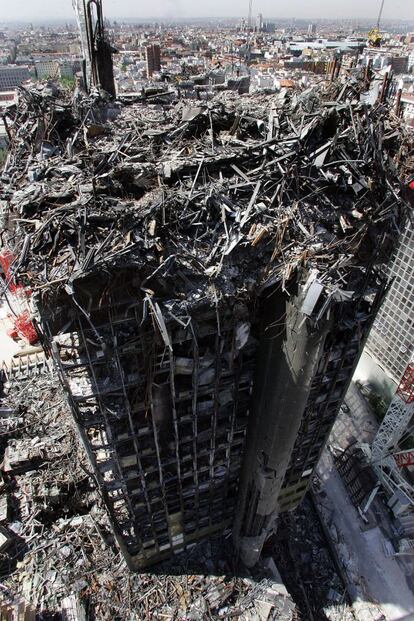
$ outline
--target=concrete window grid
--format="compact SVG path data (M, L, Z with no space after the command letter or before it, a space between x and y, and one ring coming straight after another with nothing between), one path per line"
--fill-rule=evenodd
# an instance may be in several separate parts
M0 91L9 90L21 84L22 81L29 78L29 72L27 67L0 67Z
M410 224L402 235L401 242L389 271L390 277L394 279L383 305L379 312L376 324L373 328L366 347L376 358L381 365L386 368L395 381L398 381L408 361L413 343L412 327L413 321L414 287L414 232Z
M308 478L304 474L312 471L317 461L335 416L338 406L344 395L354 367L358 350L357 342L368 329L371 322L371 317L370 313L361 314L358 324L359 337L355 337L355 331L350 338L347 328L338 322L337 340L326 349L318 367L319 372L313 380L308 402L307 410L304 415L292 453L289 467L286 473L280 497L280 505L282 511L294 508L304 493L298 493L298 483L302 481L306 488ZM324 380L332 363L330 360L334 360L333 368L330 372L332 376L327 386L328 391L324 400L317 405L318 401L323 393Z
M254 351L247 348L237 362L230 373L223 364L216 387L199 385L197 392L197 429L194 433L192 378L175 381L176 455L160 455L151 414L145 419L140 418L145 411L144 392L133 397L144 405L134 409L132 427L124 413L131 405L129 382L135 391L140 389L139 376L143 375L144 365L136 361L145 358L139 347L124 351L130 340L127 326L129 318L124 315L120 328L108 310L108 324L99 328L101 335L108 334L108 347L113 333L122 359L114 368L113 357L109 367L104 358L97 358L95 348L88 349L87 326L82 327L83 319L78 317L78 330L69 337L69 366L64 357L68 355L63 349L63 360L58 361L71 389L79 426L83 429L91 458L96 465L116 527L130 555L143 555L146 560L197 539L202 532L217 530L233 520L250 403ZM224 314L220 317L221 335L219 340L214 327L210 338L226 352L232 351L234 318ZM161 348L153 370L157 383L169 382L171 364ZM214 393L238 395L231 405L218 406L213 418L212 406L204 409L203 404L214 403ZM83 339L87 358L81 362L78 351ZM211 318L199 319L204 328L215 317L214 312ZM138 315L130 325L133 331L142 318ZM118 377L122 378L123 389L111 383ZM202 335L199 340L199 356L204 356ZM81 367L88 369L89 380L84 381L85 375ZM105 421L111 406L114 413ZM221 479L220 471L227 471L227 476ZM191 349L191 340L183 349ZM169 525L170 517L178 523ZM75 395L80 383L80 395ZM116 372L121 364L122 374ZM149 343L155 338L150 335ZM181 532L179 537L172 533Z

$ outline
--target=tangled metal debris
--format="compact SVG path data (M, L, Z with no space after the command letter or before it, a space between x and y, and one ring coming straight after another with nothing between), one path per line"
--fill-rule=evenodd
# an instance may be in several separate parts
M8 108L5 119L11 146L2 175L3 244L14 259L5 283L14 280L30 291L34 321L46 352L53 356L119 544L133 567L143 568L233 525L240 491L249 487L239 483L245 447L251 439L246 434L259 341L257 308L275 290L294 300L300 283L305 293L295 329L313 335L326 322L304 380L300 404L293 413L289 441L294 443L309 392L308 417L299 434L304 447L308 431L315 450L306 449L306 461L296 445L289 477L298 499L305 489L348 382L386 282L382 269L394 248L405 213L400 168L411 147L398 121L383 104L369 107L360 101L361 83L350 76L346 82L295 93L241 97L229 92L219 93L208 103L140 99L130 105L76 94L73 100L50 89L22 90L18 105ZM288 464L274 463L273 456L258 449L263 458L257 480L263 475L270 487L273 504L246 502L242 535L255 538L255 551L274 527L278 496ZM317 408L319 386L312 383L320 356L317 380L325 389L324 419ZM285 320L286 312L279 319L273 315L272 328ZM252 482L251 498L261 485ZM259 505L264 512L256 516L253 509Z
M394 124L381 105L372 109L357 101L358 84L348 83L332 101L327 93L312 90L298 95L236 97L226 92L205 106L169 105L138 103L126 107L92 99L68 101L61 97L34 91L22 91L18 106L8 110L6 120L12 143L2 176L3 217L11 229L9 243L15 254L14 273L44 295L49 296L91 273L124 265L142 270L147 286L156 278L167 287L169 299L190 305L204 296L245 296L277 280L288 281L295 267L304 263L322 272L326 283L340 284L352 257L361 264L386 259L387 245L377 243L382 223L392 220L397 224L401 200L395 164L408 149L397 120ZM384 235L393 234L393 227L386 227Z

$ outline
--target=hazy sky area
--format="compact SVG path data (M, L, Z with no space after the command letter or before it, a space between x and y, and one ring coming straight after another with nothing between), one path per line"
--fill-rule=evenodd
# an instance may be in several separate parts
M109 18L156 18L161 19L201 17L234 17L248 15L248 0L177 0L103 0L105 16ZM348 0L344 1L330 0L253 0L253 14L262 13L264 18L284 18L288 17L305 18L367 18L375 20L378 13L380 0ZM72 18L73 14L71 0L0 0L0 21L19 20L32 20ZM414 19L414 0L385 0L383 19Z

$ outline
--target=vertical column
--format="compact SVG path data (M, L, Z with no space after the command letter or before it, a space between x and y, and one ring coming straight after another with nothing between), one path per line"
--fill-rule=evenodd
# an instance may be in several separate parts
M259 350L253 392L252 412L248 429L246 450L241 481L239 504L234 530L235 544L245 565L252 566L258 560L264 541L274 529L278 511L278 497L307 402L309 393L328 329L328 321L320 322L319 329L312 329L301 311L304 295L300 286L296 286L296 291L291 290L290 295L278 288L262 301L262 321Z

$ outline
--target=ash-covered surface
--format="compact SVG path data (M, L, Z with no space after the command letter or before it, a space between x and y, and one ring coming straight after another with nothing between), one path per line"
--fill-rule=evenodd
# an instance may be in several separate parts
M360 84L349 78L347 84L330 85L330 90L315 89L299 94L259 95L240 97L225 92L207 104L177 102L165 105L142 102L124 107L93 98L70 101L65 95L48 91L21 91L18 105L8 109L6 121L11 140L10 151L3 171L1 196L7 242L15 257L12 271L45 295L65 286L71 292L73 283L96 271L110 272L120 266L135 267L145 290L158 299L188 303L225 296L247 296L272 282L287 282L300 266L318 269L326 284L352 290L365 267L388 260L404 209L397 169L410 149L399 123L382 104L371 108L358 101Z

